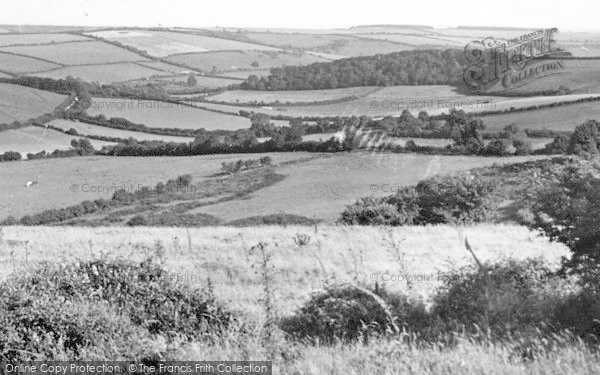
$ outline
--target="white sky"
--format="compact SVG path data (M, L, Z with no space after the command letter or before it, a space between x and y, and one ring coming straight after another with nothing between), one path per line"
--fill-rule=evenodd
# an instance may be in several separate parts
M541 0L505 0L487 1L465 0L413 0L409 1L371 0L215 0L209 1L197 0L0 0L0 24L84 25L103 26L172 26L205 27L224 26L233 27L304 28L337 28L365 24L421 24L439 27L462 25L474 26L557 27L562 31L575 30L600 30L600 0L545 1Z

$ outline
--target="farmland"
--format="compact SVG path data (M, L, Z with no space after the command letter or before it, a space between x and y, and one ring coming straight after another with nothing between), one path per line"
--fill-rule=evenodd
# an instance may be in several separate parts
M103 42L93 41L88 42L78 42L57 44L5 47L0 48L0 52L4 51L33 57L50 61L61 64L68 65L99 64L143 60L147 59L121 48Z
M269 103L278 102L282 104L302 102L313 102L335 100L351 97L362 97L377 91L378 87L356 87L358 88L319 90L285 91L272 91L256 92L245 90L230 90L214 95L207 96L207 100L219 102L242 103Z
M98 37L114 41L145 51L150 55L157 57L164 57L176 54L186 53L216 51L224 51L237 50L241 51L254 50L275 50L275 48L225 39L211 37L195 34L177 32L157 31L134 31L112 30L90 33L90 34Z
M68 135L58 131L34 126L31 126L23 128L4 131L0 133L0 153L8 151L15 151L20 153L24 159L27 153L38 153L42 151L51 152L55 150L66 150L71 148L71 140L80 138L82 137ZM113 143L94 140L91 140L91 144L98 149L105 145L109 145ZM4 175L5 168L2 166L4 176L8 176L8 174Z
M169 62L184 64L194 69L202 71L215 73L242 70L246 71L253 68L253 63L258 63L258 67L262 69L268 69L274 67L280 67L286 65L305 65L317 62L329 61L323 58L304 53L281 51L250 51L230 51L183 54L169 56L165 60Z
M571 131L577 126L588 120L600 120L600 104L596 102L563 105L555 107L523 112L486 116L480 117L486 125L486 130L495 131L500 130L505 126L511 124L515 124L522 128L539 129L548 129L560 131Z
M5 53L0 52L0 70L12 73L25 73L49 70L58 68L62 65L56 64L51 62L29 57Z
M35 118L46 113L50 113L67 98L64 96L48 92L10 84L0 83L0 123L11 123L14 121L24 121Z
M224 130L233 130L250 127L250 120L239 116L222 114L178 104L154 101L119 99L95 98L87 112L93 116L102 114L107 118L115 117L124 118L134 123L143 124L149 127L193 129L205 128L207 130L223 129Z
M110 83L127 81L141 79L145 79L157 75L165 75L163 71L144 66L137 63L128 62L116 63L97 65L92 64L88 65L71 66L35 73L36 76L56 79L60 79L69 76L79 78L88 82Z
M437 85L430 86L395 86L382 88L371 92L357 99L338 103L295 106L275 105L270 108L236 106L235 102L228 104L220 104L203 102L199 103L189 102L191 104L232 113L237 113L241 110L267 114L273 116L279 115L296 117L313 116L317 117L362 115L373 116L399 116L403 110L408 110L416 116L422 110L431 115L446 113L452 108L462 109L472 113L488 111L508 110L513 107L518 108L562 102L573 101L580 99L600 96L600 94L578 94L555 96L514 97L504 97L488 95L467 95L456 92L451 86ZM303 96L304 91L288 91L285 96L292 98L313 99L317 102L331 90L314 90L307 92L315 94L312 98ZM270 91L248 91L243 94L246 100L258 100L269 96ZM224 92L222 96L232 95L231 92Z
M0 34L0 46L25 45L49 44L78 41L90 41L90 39L79 35L52 33L46 34Z
M160 157L145 158L129 157L85 157L36 160L17 163L4 163L0 165L3 176L10 176L12 178L0 179L0 212L5 216L11 215L20 216L37 212L52 208L59 208L80 203L85 200L110 199L115 191L122 186L134 191L143 186L152 186L184 174L191 174L195 181L200 182L220 171L222 162L236 161L245 155L208 155L204 156L182 158ZM286 154L279 153L268 155L277 163L309 157L307 153L292 153ZM40 181L34 189L25 189L22 185L31 180ZM55 132L66 139L78 138ZM74 183L78 186L77 192L70 189ZM3 132L0 140L6 139ZM266 155L255 155L252 157L260 157ZM16 144L17 140L13 140L11 144ZM31 129L45 130L36 127ZM26 138L20 138L22 143Z
M161 135L154 134L135 131L131 131L116 129L95 125L75 121L63 120L55 120L49 123L51 126L68 132L71 129L75 129L79 135L88 136L97 136L118 138L125 139L133 138L139 141L153 141L157 140L167 142L185 143L195 140L190 137L185 137Z

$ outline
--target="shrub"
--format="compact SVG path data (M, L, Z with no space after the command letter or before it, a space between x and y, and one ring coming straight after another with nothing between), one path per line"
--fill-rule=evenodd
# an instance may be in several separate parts
M144 226L148 224L148 223L145 217L141 215L137 215L133 217L127 222L128 227L129 226Z
M554 309L564 297L571 289L575 290L575 284L554 275L552 271L543 261L536 259L518 262L510 260L504 263L484 265L483 269L472 270L464 269L457 273L443 278L443 285L434 299L433 313L448 324L469 327L477 326L483 329L489 329L494 336L502 336L529 328L551 326L554 322Z
M600 143L600 123L594 120L590 120L576 127L574 133L572 134L568 148L568 153L581 155L584 154L598 154Z
M392 314L386 303L378 296L369 290L350 285L342 285L329 288L322 292L314 294L310 300L304 305L296 315L282 320L279 326L294 338L310 338L317 339L327 342L331 342L336 339L350 340L368 336L373 333L385 331L393 322Z
M45 265L30 275L17 277L0 284L0 356L9 360L45 358L51 359L62 358L88 359L81 353L95 353L101 357L103 349L109 349L117 353L109 358L139 359L140 353L151 349L149 344L153 335L175 335L190 340L197 340L217 334L230 323L230 314L217 305L210 293L190 289L180 284L161 267L149 260L136 264L118 260L112 261L99 260L62 266Z
M262 225L279 225L283 226L290 225L314 225L320 220L317 220L298 215L280 213L282 214L275 214L260 216L256 216L239 219L227 223L228 226L244 227Z
M407 212L403 215L398 206L387 202L384 199L378 198L367 197L358 199L353 205L347 206L339 221L345 224L354 225L409 225L413 223L413 220L417 213L416 211Z
M468 223L484 221L487 217L487 196L493 189L492 183L483 179L476 175L463 175L448 177L436 177L422 181L414 187L408 187L401 189L394 195L383 198L368 197L359 199L352 205L346 207L339 220L340 223L354 225L420 225L446 223Z

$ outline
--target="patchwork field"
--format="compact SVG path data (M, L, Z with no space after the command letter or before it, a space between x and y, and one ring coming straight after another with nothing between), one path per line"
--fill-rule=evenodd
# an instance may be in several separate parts
M317 62L330 61L323 58L304 53L279 52L275 51L225 51L221 52L210 52L189 54L171 55L164 60L176 63L184 64L192 68L207 72L224 72L240 70L248 70L254 68L268 69L274 67L280 67L286 65L305 65ZM253 66L252 63L258 63L258 66Z
M151 141L156 140L168 142L187 143L195 139L191 137L185 137L161 135L141 132L116 129L84 123L82 122L58 119L48 123L52 126L67 131L74 128L78 134L88 136L97 136L112 137L126 139L132 138L141 141Z
M76 41L90 41L90 39L83 36L71 34L51 33L45 34L8 34L0 35L0 46L23 45L48 44Z
M42 71L59 68L61 65L46 61L41 60L34 58L23 56L0 52L0 70L12 73L26 73Z
M27 153L38 153L42 151L51 152L55 150L67 150L71 148L71 141L82 137L68 135L58 131L35 126L28 127L4 131L0 133L0 154L9 151L15 151L21 153L23 159L25 159ZM103 146L113 144L109 142L90 140L91 144L99 150ZM4 174L7 170L4 165L0 166L3 176L9 176L9 174ZM26 164L20 163L11 163L21 167ZM28 182L23 182L19 181L18 184Z
M141 79L147 79L153 76L169 74L163 71L140 65L141 64L130 62L116 63L97 65L92 64L88 65L72 66L55 69L33 74L36 76L58 79L64 78L68 76L76 77L88 82L110 83Z
M107 118L117 117L126 119L137 124L143 124L150 127L195 129L204 128L207 130L224 129L222 130L233 130L250 127L250 120L236 115L228 115L177 104L154 101L121 99L95 98L87 112L93 116L102 114Z
M3 51L15 53L43 59L61 64L70 65L98 64L144 60L146 59L136 54L115 46L103 42L95 41L90 42L81 42L41 45L6 47L0 48L0 52Z
M110 199L115 190L122 186L134 191L143 186L154 186L159 182L163 182L185 174L191 174L196 182L200 182L220 171L222 162L228 162L248 158L248 155L235 154L233 155L212 155L189 157L101 157L97 156L51 159L4 163L0 164L1 176L10 176L10 178L0 178L0 221L11 214L17 217L53 208L59 208L80 203L85 200ZM252 159L270 155L274 163L278 163L310 157L312 154L298 153L253 154ZM27 190L24 186L27 181L39 181L38 185ZM12 145L24 141L25 137L17 137L8 144ZM70 142L71 136L55 131L59 135ZM0 137L0 141L6 140L4 131ZM70 190L73 184L77 185L77 191ZM40 134L32 134L35 139ZM45 130L36 127L31 129ZM87 188L81 185L87 184Z
M225 39L211 37L195 34L177 32L159 31L151 31L147 30L139 31L112 30L90 33L92 35L121 43L145 51L150 55L158 57L164 57L175 54L199 52L241 50L239 51L254 50L276 50L275 48Z
M577 126L588 120L595 120L600 121L600 102L592 102L588 103L571 104L537 110L518 113L504 114L480 117L486 125L486 130L501 130L505 126L511 124L515 124L522 128L539 129L548 129L560 131L572 131Z
M66 96L60 95L45 91L38 90L22 86L0 83L0 123L11 123L14 121L24 121L35 118L46 113L50 113L66 99Z

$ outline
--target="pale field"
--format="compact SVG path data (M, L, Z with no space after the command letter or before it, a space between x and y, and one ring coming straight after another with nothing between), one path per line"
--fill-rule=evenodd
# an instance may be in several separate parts
M269 69L258 69L256 70L247 70L233 71L221 73L218 73L220 76L225 77L237 78L246 80L250 75L255 75L259 77L263 76L267 76L271 73Z
M69 76L76 77L88 82L109 83L113 83L139 79L147 79L153 76L170 74L169 73L131 62L126 62L122 63L117 63L94 65L85 65L65 67L48 71L40 72L33 74L36 76L57 79L63 79Z
M165 61L185 64L195 69L210 72L245 70L251 70L254 68L251 64L255 61L259 63L258 69L269 69L273 67L280 67L286 65L306 65L317 62L325 62L329 60L305 53L301 54L295 54L286 52L246 51L218 51L212 52L185 54L169 56Z
M0 221L10 215L18 217L28 214L37 213L47 209L60 208L81 203L83 200L110 199L115 190L114 186L126 186L136 190L140 186L154 186L159 182L163 182L185 174L191 174L196 182L220 172L222 162L260 158L268 155L277 163L309 157L312 154L298 153L208 155L189 157L107 157L97 156L36 160L20 162L0 163ZM25 141L25 137L19 137L7 143L11 146ZM27 181L39 181L38 185L28 189L24 187ZM91 191L93 187L108 187L103 191ZM72 193L70 186L77 183L79 189ZM54 131L61 136L70 139L77 138ZM1 132L0 140L5 139L5 132ZM88 184L84 191L83 184ZM51 147L45 147L46 151Z
M253 320L259 318L262 308L259 302L263 292L263 286L257 270L260 254L249 250L260 242L266 244L266 251L271 255L272 279L276 297L275 308L279 316L293 313L314 291L322 289L326 282L355 282L372 286L377 282L390 291L400 291L428 302L443 278L455 275L460 267L476 266L471 254L464 248L464 238L468 240L481 262L497 262L512 259L542 258L551 266L557 267L562 256L568 256L569 250L562 244L549 242L546 238L521 226L484 224L468 227L438 226L374 227L339 226L267 226L243 228L228 227L182 228L148 228L110 227L88 228L54 227L3 227L5 240L28 241L26 252L24 242L9 251L0 251L0 278L2 279L43 262L66 263L103 257L137 260L143 256L143 246L153 248L158 240L165 246L164 262L166 268L182 281L199 287L203 286L210 276L217 299L238 314ZM300 248L292 239L298 233L310 235L310 243ZM412 278L414 286L408 290L404 281L390 281L392 275ZM404 256L399 262L392 242Z
M90 41L91 39L78 35L68 34L51 33L49 34L16 34L0 35L0 46L21 45L44 44L48 44L73 41Z
M174 74L179 74L185 71L189 71L189 69L173 65L160 61L141 61L143 62L138 62L139 65L145 66L154 69Z
M49 60L58 63L68 65L99 64L118 62L124 62L142 60L148 60L138 55L118 47L99 41L66 43L51 45L4 47L0 48L0 51L6 51Z
M358 87L334 89L322 90L308 90L286 91L261 91L239 90L231 90L225 91L216 95L210 95L205 99L212 101L238 103L249 103L258 102L271 103L277 101L283 104L290 103L319 101L336 100L352 96L357 97L363 97L368 95L373 92L378 90L378 87L367 86L363 87Z
M539 91L559 88L560 86L564 86L573 90L577 93L600 93L600 58L596 59L552 59L534 64L532 68L550 62L559 61L564 65L564 69L556 70L557 74L545 77L528 82L518 83L523 86L514 88L509 88L511 92L517 93L521 92L525 93L533 91ZM497 90L504 90L505 88L499 83L486 91L491 93Z
M67 131L70 129L75 129L79 134L87 136L101 136L121 138L124 139L133 138L139 141L155 141L155 140L167 142L186 143L193 141L194 137L189 137L173 136L154 134L142 132L116 129L74 121L59 119L48 123L52 126Z
M250 127L250 120L241 116L223 114L183 105L163 102L112 98L95 98L87 112L92 116L101 114L108 118L116 117L123 118L137 124L143 124L149 127L195 129L204 128L208 130L235 130Z
M359 197L374 196L386 196L395 193L399 188L417 184L420 180L439 174L450 174L479 167L533 160L540 157L482 157L384 153L380 152L354 152L339 154L329 154L297 164L279 167L275 171L286 176L283 181L252 193L248 199L238 201L224 202L198 208L194 213L206 213L227 221L248 217L283 213L299 215L331 222L336 221L347 205L354 203Z
M51 152L55 150L67 150L71 148L71 140L84 138L80 136L71 136L58 131L35 126L28 127L4 131L0 133L0 153L8 151L16 151L21 153L23 159L25 159L27 153L37 153L42 151ZM103 146L113 144L113 143L95 140L90 140L91 144L98 150ZM0 166L0 170L4 170L4 166ZM5 174L2 173L4 179Z
M276 50L275 48L254 44L225 39L185 33L176 32L143 30L139 31L114 30L89 33L92 35L114 41L146 51L150 55L158 57L164 57L175 54L199 52L237 50Z
M380 53L384 54L413 49L413 47L407 45L385 40L372 40L350 36L336 35L332 34L328 35L307 34L275 33L248 33L247 36L253 40L266 44L284 48L292 47L312 52L321 52L326 54L330 57L340 58L356 56L366 56Z
M302 117L306 116L315 117L364 115L376 117L391 116L398 116L405 110L409 110L415 117L420 111L424 111L431 115L438 115L444 113L448 113L451 108L461 109L467 112L474 113L488 111L508 110L512 107L518 108L562 102L570 102L580 99L598 97L598 93L564 95L556 96L542 96L513 98L488 95L467 95L456 92L452 86L438 85L430 86L395 86L382 88L358 99L339 103L296 106L285 106L255 107L250 108L231 104L225 104L188 102L193 105L238 114L240 110L257 112L273 116L281 115L283 116ZM288 95L300 95L293 91ZM315 90L310 92L316 93L322 90ZM250 91L248 95L256 92Z
M60 65L45 61L33 58L5 53L0 53L0 70L7 71L13 73L24 73L42 71L48 70L61 67Z
M577 126L588 120L600 120L600 102L583 103L571 104L518 113L503 114L479 117L486 125L486 130L495 131L503 129L505 125L516 124L521 128L540 129L548 129L560 131L572 131Z
M355 34L358 36L365 38L370 38L376 40L386 40L397 43L403 43L408 45L422 47L453 48L464 47L470 40L466 39L446 37L434 35L420 35L410 34L388 33L370 33L366 34Z
M50 113L66 99L66 96L22 86L3 83L0 83L0 123L11 123L14 121L25 121L39 116L46 113Z

